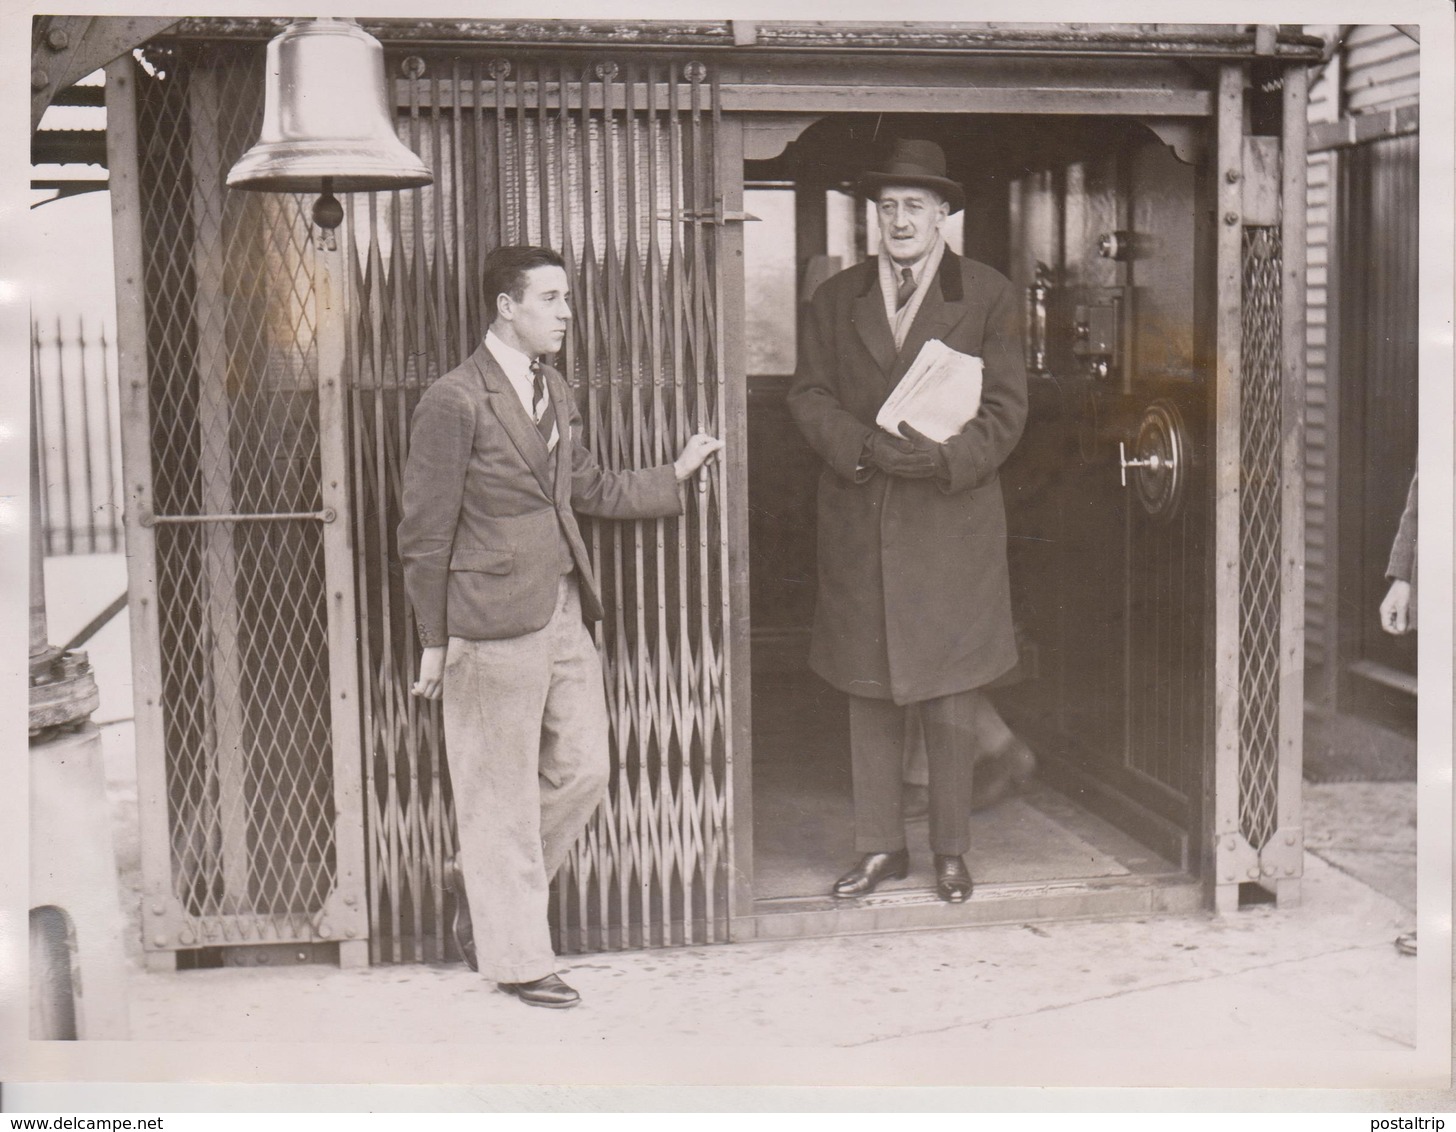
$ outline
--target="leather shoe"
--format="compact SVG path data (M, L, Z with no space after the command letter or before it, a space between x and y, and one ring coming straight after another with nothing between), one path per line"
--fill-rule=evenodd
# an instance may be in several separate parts
M889 879L904 879L909 873L908 849L901 849L893 852L878 852L865 854L857 866L837 880L832 889L832 894L837 897L857 897L872 893L881 881Z
M468 899L462 874L456 857L452 856L445 861L443 869L443 879L455 898L455 914L453 924L453 933L457 947L464 961L471 971L478 971L477 957L473 937L473 928Z
M559 1009L574 1007L580 1002L580 994L553 973L540 979L522 983L498 983L499 990L516 997L528 1005Z
M973 886L972 878L962 857L958 855L947 855L935 854L936 894L945 902L956 903L964 902L971 894Z
M990 807L1006 798L1022 792L1027 786L1037 769L1037 760L1032 751L1019 739L1013 739L1000 750L988 753L976 761L972 780L971 811L976 812Z

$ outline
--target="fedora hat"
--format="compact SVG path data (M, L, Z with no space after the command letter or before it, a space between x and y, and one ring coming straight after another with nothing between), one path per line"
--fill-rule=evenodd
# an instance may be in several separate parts
M864 196L874 198L879 190L887 186L931 188L945 198L952 213L964 208L964 195L962 186L946 177L946 160L942 148L936 143L924 140L901 139L896 141L888 160L883 162L881 168L868 170L862 174L857 184L858 191Z

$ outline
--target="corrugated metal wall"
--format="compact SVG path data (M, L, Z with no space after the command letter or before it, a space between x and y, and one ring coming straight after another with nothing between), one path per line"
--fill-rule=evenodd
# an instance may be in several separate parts
M1326 634L1330 627L1325 604L1332 575L1332 525L1329 514L1332 453L1328 357L1328 277L1331 222L1333 155L1327 151L1309 155L1307 183L1306 462L1305 506L1306 510L1306 665L1311 668L1323 666L1326 659ZM1337 55L1310 83L1309 104L1310 122L1338 120L1340 59Z
M1357 150L1310 150L1307 195L1307 339L1306 464L1306 664L1311 669L1323 668L1333 654L1338 617L1334 588L1338 539L1335 476L1340 463L1338 424L1336 319L1341 296L1332 292L1332 247L1336 240L1337 185L1340 161L1347 161ZM1419 44L1391 25L1360 25L1343 29L1338 53L1312 76L1309 103L1310 123L1331 122L1417 104L1419 93Z

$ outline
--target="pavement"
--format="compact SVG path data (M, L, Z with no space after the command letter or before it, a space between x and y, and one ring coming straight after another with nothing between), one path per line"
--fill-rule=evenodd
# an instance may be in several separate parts
M341 969L319 965L147 973L139 947L135 761L123 617L90 645L103 695L102 738L127 939L131 1035L136 1050L111 1063L137 1079L224 1080L707 1082L1013 1085L1313 1086L1384 1090L1354 1108L1400 1106L1397 1090L1445 1088L1450 1079L1448 971L1435 957L1400 955L1392 941L1416 925L1416 783L1336 782L1305 787L1307 854L1302 899L1294 908L1257 904L1223 916L1209 912L1160 918L1024 923L779 942L757 942L563 957L560 970L585 999L574 1011L545 1011L524 1006L457 964ZM86 568L52 559L47 573L85 579L99 607L111 598L109 574L125 567L112 558ZM51 639L64 639L64 621L84 616L53 611Z

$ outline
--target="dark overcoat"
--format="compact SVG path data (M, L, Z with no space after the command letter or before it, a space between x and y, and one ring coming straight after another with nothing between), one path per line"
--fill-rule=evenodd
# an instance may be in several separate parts
M873 258L829 278L814 294L788 404L796 422L825 465L818 484L818 592L810 659L812 668L833 686L854 695L911 703L984 686L1016 665L1006 550L1006 519L997 471L1020 438L1028 405L1020 328L1021 303L1010 281L986 265L946 251L902 347L897 353L880 288L877 263ZM983 390L978 416L944 445L950 478L904 479L863 466L862 459L878 410L926 341L933 339L984 361Z

